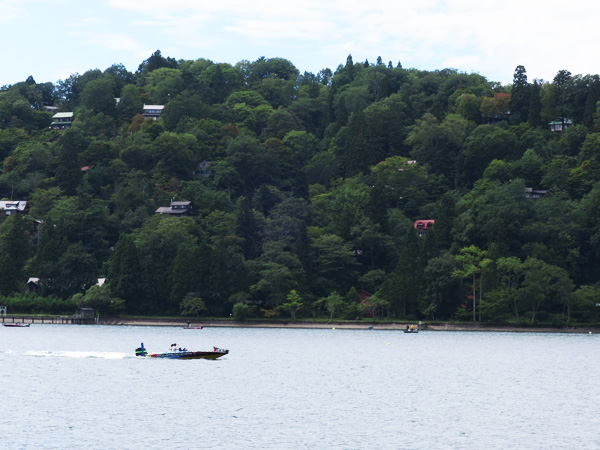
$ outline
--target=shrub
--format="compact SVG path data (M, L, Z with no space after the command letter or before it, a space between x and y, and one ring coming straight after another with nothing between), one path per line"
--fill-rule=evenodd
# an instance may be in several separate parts
M232 311L232 315L235 320L243 320L247 319L250 315L250 308L247 304L243 303L237 303L233 305Z

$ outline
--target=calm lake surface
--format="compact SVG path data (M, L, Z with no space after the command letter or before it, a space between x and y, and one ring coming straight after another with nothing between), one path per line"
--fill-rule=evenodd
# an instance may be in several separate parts
M416 334L379 330L321 330L237 328L206 328L199 330L166 327L49 325L35 324L28 328L0 328L0 449L290 449L600 449L600 336L583 334L430 332ZM173 342L192 350L228 348L231 353L216 361L196 360L184 361L135 358L134 351L142 341L151 352L165 351Z

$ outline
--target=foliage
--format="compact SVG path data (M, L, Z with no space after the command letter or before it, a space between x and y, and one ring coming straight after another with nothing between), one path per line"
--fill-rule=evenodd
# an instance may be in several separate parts
M250 308L247 304L239 302L239 303L234 304L232 310L232 316L235 320L242 321L246 319L250 316L251 312Z
M302 303L302 299L300 295L295 290L291 290L286 297L286 302L281 304L280 307L282 309L289 312L292 320L296 320L296 315L299 310L303 308L304 304Z
M195 314L198 318L202 312L206 312L207 310L205 303L199 295L200 294L193 292L189 292L183 299L180 304L181 314L186 315L191 315Z
M426 71L382 63L354 62L351 55L334 70L301 73L288 59L264 57L231 65L203 59L177 60L155 51L132 74L121 64L73 75L56 83L37 83L33 79L0 88L0 200L28 200L29 214L0 214L0 295L11 296L19 310L73 310L74 301L98 307L105 314L206 314L229 317L311 314L316 318L370 318L544 322L566 325L574 321L599 320L593 298L600 280L600 130L599 126L600 77L559 71L552 81L528 80L525 67L517 66L511 86L502 86L478 74L468 74L449 69ZM70 129L52 130L50 107L75 113ZM192 214L183 217L155 212L177 201L192 201ZM29 277L38 278L37 293L50 300L23 301ZM143 104L164 104L162 117L147 121L141 113ZM414 229L415 220L434 220L434 225L424 234ZM549 131L548 122L556 120L570 126L564 131ZM95 287L100 277L106 278L110 290Z
M93 308L101 314L116 315L126 310L126 304L124 300L112 295L110 288L107 284L101 286L97 285L91 287L84 293L77 293L72 297L72 301L79 307Z

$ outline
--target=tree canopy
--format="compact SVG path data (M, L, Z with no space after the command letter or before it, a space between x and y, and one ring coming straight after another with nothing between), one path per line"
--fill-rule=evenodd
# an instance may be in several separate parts
M600 76L559 71L552 81L529 80L524 66L516 67L512 84L504 86L482 76L449 69L426 71L385 63L354 62L351 55L335 69L301 73L287 58L261 58L232 65L205 60L175 60L156 51L131 74L122 64L88 71L54 83L37 83L34 78L0 88L0 296L25 295L29 278L36 278L38 294L78 304L95 305L110 313L179 315L319 317L497 321L508 320L559 324L600 320L594 296L600 286L600 220ZM74 120L67 129L50 128L55 112L73 112ZM6 202L27 201L29 214L8 214ZM143 105L165 105L157 121L143 117ZM184 215L173 208L191 201Z

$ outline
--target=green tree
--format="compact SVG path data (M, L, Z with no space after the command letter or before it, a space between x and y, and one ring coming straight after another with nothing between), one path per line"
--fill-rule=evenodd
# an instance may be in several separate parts
M530 93L529 108L527 120L529 124L533 127L537 127L541 125L541 112L542 108L540 94L541 96L541 86L538 80L534 80L534 83L530 85Z
M458 115L449 115L440 123L437 118L430 113L426 113L413 127L407 138L407 143L412 147L411 156L434 173L445 175L449 179L455 179L455 168L458 154L461 149L468 130L468 124L467 120Z
M149 94L150 98L154 100L155 104L165 104L176 97L184 88L184 83L180 69L162 67L148 73L145 79L145 91Z
M203 270L203 260L211 254L206 255L202 253L198 245L183 244L178 247L176 255L172 263L171 274L170 310L175 311L177 306L188 293L199 291L205 284L208 280L207 274Z
M302 302L302 297L298 294L296 290L291 290L286 297L286 302L281 304L280 308L289 312L292 320L296 320L296 315L299 310L303 308L304 304Z
M318 294L334 291L343 292L351 287L356 276L357 261L353 250L349 244L344 242L341 237L336 235L323 233L316 230L311 230L311 243L314 253L314 271L316 278L312 281L317 289Z
M126 84L121 90L120 95L120 99L116 107L119 119L122 121L128 122L132 120L134 116L142 112L144 102L141 89L133 84Z
M115 96L116 86L115 82L112 78L106 77L93 80L86 84L80 95L80 105L90 109L97 114L101 113L114 118L116 111L116 103Z
M141 288L140 283L140 277L141 269L137 249L131 236L127 234L122 234L119 239L111 256L108 262L108 279L112 291L116 296L125 300L129 312L143 312L138 307L137 301L139 297Z
M567 324L570 320L570 296L574 288L573 284L565 270L555 266L553 266L535 258L527 258L523 264L524 277L519 294L523 300L527 300L530 305L531 322L534 323L538 314L542 309L551 310L557 305L560 309L557 309L563 316Z
M488 164L495 159L501 160L513 158L513 154L516 141L514 134L492 125L481 125L472 131L466 139L464 148L459 155L458 160L457 185L461 187L471 187L475 181L482 177L484 171Z
M17 292L23 289L25 284L25 274L24 269L26 261L31 255L31 243L28 237L29 228L27 220L21 216L17 215L11 215L0 224L0 295L7 296L13 292Z
M88 142L81 132L77 130L67 130L60 140L61 148L58 159L58 163L55 175L55 179L57 186L61 188L66 195L74 195L82 179L82 174L81 167L78 160L80 154L87 148Z
M520 65L515 68L511 93L510 111L511 115L511 122L517 124L527 120L529 113L529 104L531 95L527 78L526 70L524 66Z
M375 295L367 298L359 305L359 309L363 314L367 314L374 319L378 317L383 317L387 314L389 317L390 304L387 300L380 298Z
M140 283L142 287L139 297L138 307L155 314L166 314L171 310L172 305L169 300L172 286L171 269L178 250L181 245L194 246L197 241L194 221L188 217L166 217L161 215L151 217L145 222L143 227L136 231L134 240L137 248L140 262Z
M195 166L196 159L195 152L197 148L197 139L192 134L178 134L170 132L165 132L160 134L151 145L151 151L156 162L155 169L161 169L165 175L174 176L183 179L190 179Z
M320 298L320 302L324 305L326 309L329 314L329 318L332 319L338 313L342 311L345 305L344 299L336 292L331 292L328 296L321 299Z
M73 296L73 301L80 307L84 307L93 308L101 314L117 315L126 309L126 302L123 300L112 295L110 288L108 284L103 284L102 286L98 285L92 286L83 293L78 293Z
M478 248L474 245L462 248L456 258L459 268L453 271L453 277L461 279L469 279L471 284L473 317L473 321L477 321L477 298L479 293L479 319L481 322L481 305L483 289L483 273L488 268L491 263L490 259L486 257L486 252Z
M571 314L576 318L583 322L593 322L597 323L600 319L600 314L597 304L600 297L600 290L597 286L583 285L573 292L572 299Z
M458 280L452 275L456 267L456 260L454 256L449 253L444 253L443 255L430 259L425 267L423 275L425 287L423 295L423 300L420 305L421 312L424 316L429 317L433 320L447 320L452 318L453 314L460 305L462 300L460 295L461 291Z
M195 314L198 318L202 312L206 312L207 310L205 303L197 292L189 292L183 299L180 304L181 314L186 315L190 315Z
M85 247L79 242L68 246L62 255L56 260L57 271L57 275L51 287L51 292L55 292L63 298L67 298L75 294L86 290L97 283L98 269L98 264L95 258L85 251Z
M519 293L524 274L524 269L523 262L518 258L513 256L500 258L495 262L499 285L496 289L488 294L493 303L498 303L501 309L508 307L513 313L517 323L519 323L521 318L520 313L522 309L522 299Z

